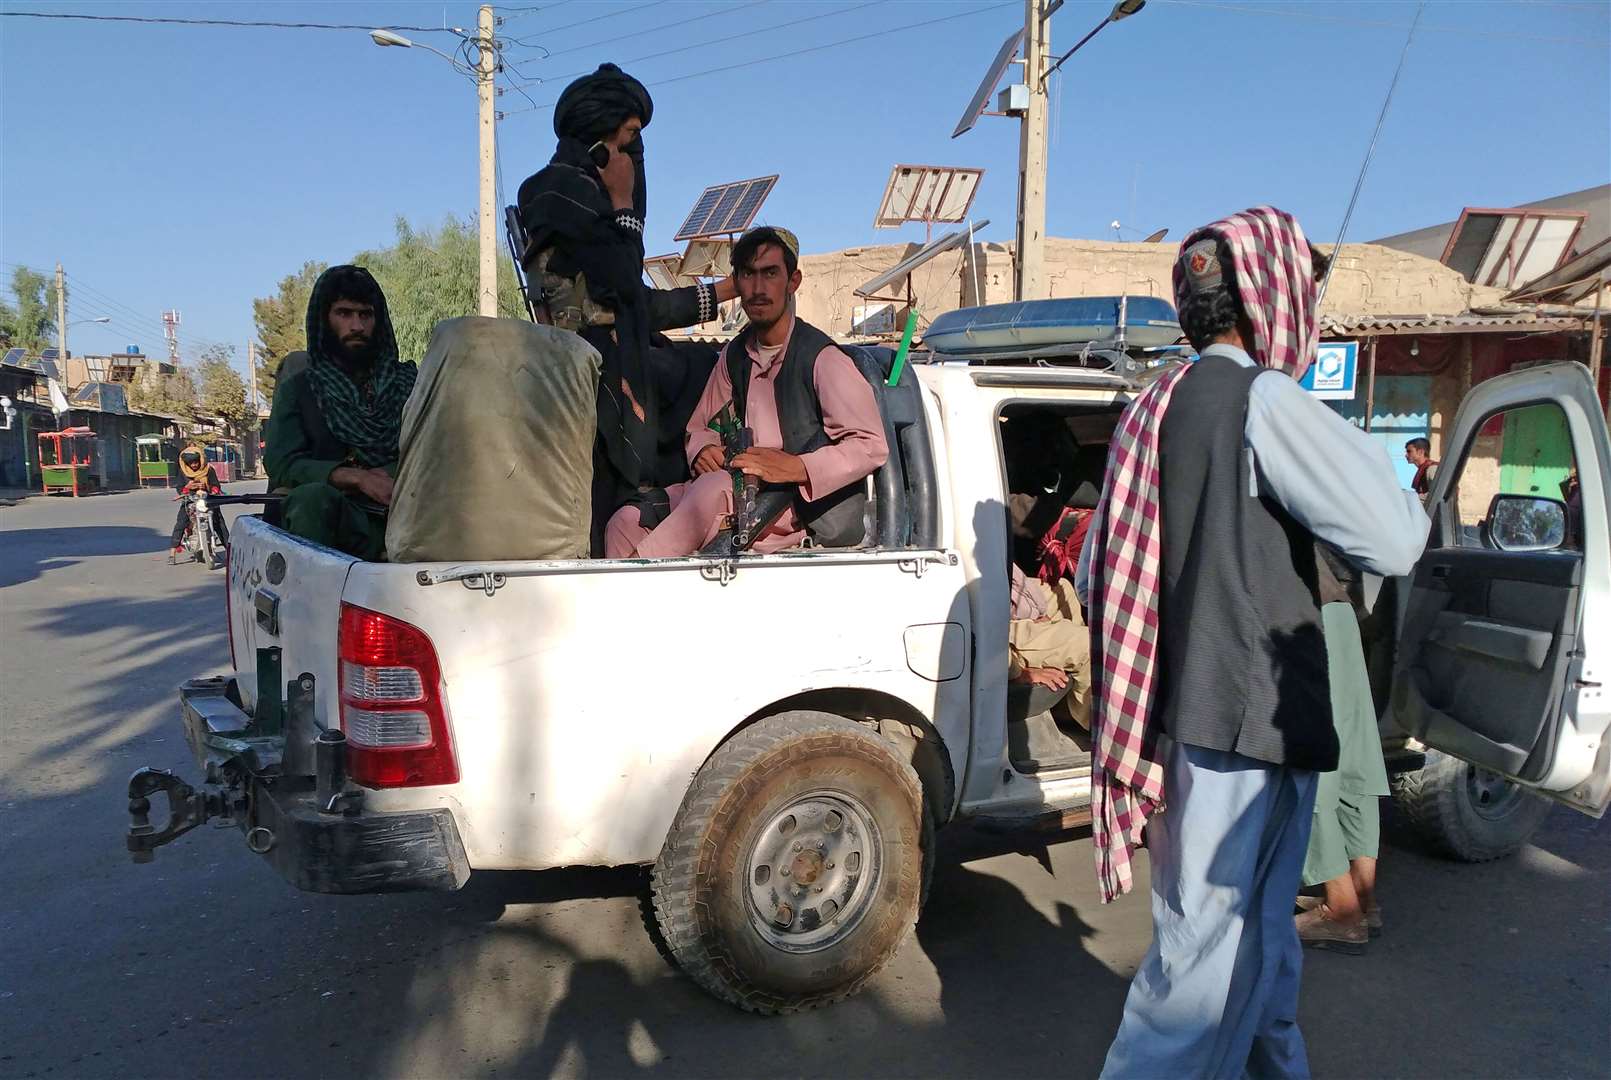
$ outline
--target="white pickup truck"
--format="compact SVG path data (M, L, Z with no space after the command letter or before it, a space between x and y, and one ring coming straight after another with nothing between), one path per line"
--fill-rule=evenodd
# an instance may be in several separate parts
M988 364L929 356L887 387L890 350L848 347L878 391L893 454L870 481L869 540L857 549L659 560L368 564L291 536L258 517L242 517L232 535L226 584L233 675L194 679L181 688L182 723L206 781L194 787L159 769L131 778L129 847L137 860L207 818L233 819L254 851L299 888L327 892L459 888L475 870L637 865L652 867L652 932L675 964L712 994L752 1011L778 1014L850 995L887 961L914 926L927 887L935 828L966 817L1031 828L1083 825L1089 802L1088 736L1056 727L1044 701L1007 681L1009 495L1062 498L1072 480L1012 459L1013 427L1052 418L1081 446L1100 448L1138 383L1127 373L1030 358ZM1384 745L1399 768L1428 766L1399 782L1412 816L1458 854L1487 858L1520 846L1545 804L1525 788L1599 816L1611 795L1603 664L1611 660L1611 446L1585 368L1562 363L1482 382L1460 409L1433 496L1433 539L1413 576L1397 583L1383 722ZM1498 495L1479 529L1462 528L1457 499L1466 456L1497 412L1543 405L1562 410L1576 456L1581 508L1525 495ZM149 797L163 792L170 818L153 826Z

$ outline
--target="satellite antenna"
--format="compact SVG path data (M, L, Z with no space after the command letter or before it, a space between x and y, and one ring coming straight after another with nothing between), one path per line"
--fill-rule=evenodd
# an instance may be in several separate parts
M874 221L874 228L897 228L908 222L923 222L929 231L925 241L931 239L933 222L960 223L967 220L969 210L977 192L984 170L970 167L930 166L897 164L893 168Z
M951 137L957 138L973 128L980 117L986 115L1007 115L1006 113L986 111L991 95L1000 82L1008 66L1013 62L1022 43L1025 30L1021 28L1008 35L970 101Z
M1142 243L1156 243L1162 241L1170 230L1166 227L1154 231L1141 240ZM1128 226L1123 226L1119 220L1113 220L1109 227L1114 230L1116 239L1123 240L1122 232L1127 231L1134 233L1141 231Z

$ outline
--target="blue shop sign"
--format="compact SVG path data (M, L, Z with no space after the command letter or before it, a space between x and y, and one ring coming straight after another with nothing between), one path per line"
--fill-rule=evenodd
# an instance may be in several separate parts
M1316 360L1304 375L1300 384L1318 398L1332 400L1349 400L1355 398L1358 346L1356 342L1322 343L1318 347Z

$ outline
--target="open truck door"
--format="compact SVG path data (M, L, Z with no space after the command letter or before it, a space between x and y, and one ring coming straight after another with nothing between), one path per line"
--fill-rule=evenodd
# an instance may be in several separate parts
M1611 652L1611 455L1605 419L1587 369L1576 363L1557 363L1515 372L1478 384L1461 404L1427 503L1433 523L1426 551L1413 572L1402 602L1390 707L1395 723L1425 744L1472 765L1470 783L1509 788L1505 780L1599 817L1611 799L1611 704L1604 686ZM1480 813L1484 796L1472 802Z

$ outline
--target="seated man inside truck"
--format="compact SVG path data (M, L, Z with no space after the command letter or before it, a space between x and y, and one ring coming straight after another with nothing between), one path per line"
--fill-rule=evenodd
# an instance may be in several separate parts
M1074 722L1088 731L1092 682L1089 632L1071 578L1059 577L1052 584L1030 577L1015 565L1010 569L1011 619L1009 626L1009 681L1040 686L1056 691L1068 691L1061 702Z
M282 520L287 531L371 562L384 557L385 515L391 502L403 408L417 377L416 365L400 361L384 295L375 279L362 267L346 265L327 268L313 286L306 321L307 350L284 358L265 430L265 463L271 492L285 492Z
M687 427L686 450L695 480L644 494L613 515L606 531L606 557L666 558L692 555L711 542L734 515L736 489L742 493L745 477L758 481L761 489L793 491L792 505L756 536L750 548L762 554L799 546L809 539L818 546L850 547L864 540L865 479L886 461L889 454L877 401L865 377L827 335L794 316L793 299L801 283L798 240L785 228L759 227L743 235L731 251L734 276L749 324L723 351ZM724 446L723 431L750 434L749 448L731 454Z

